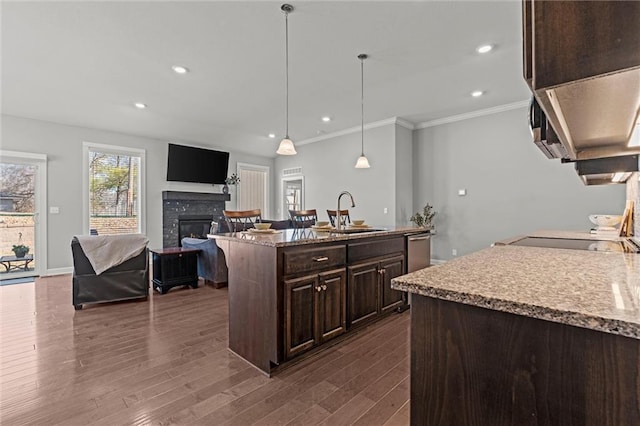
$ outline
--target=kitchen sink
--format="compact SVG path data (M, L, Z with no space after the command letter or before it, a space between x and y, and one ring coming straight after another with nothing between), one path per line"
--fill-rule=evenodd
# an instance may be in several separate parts
M386 231L386 229L382 228L344 228L346 229L335 230L337 229L332 230L331 233L342 234L360 233L367 232L375 232Z

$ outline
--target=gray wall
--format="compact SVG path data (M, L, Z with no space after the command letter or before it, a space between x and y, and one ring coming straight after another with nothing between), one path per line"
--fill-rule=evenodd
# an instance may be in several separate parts
M438 213L434 220L438 234L433 239L432 257L436 259L451 259L454 247L460 256L488 246L495 241L543 229L590 230L589 214L621 214L625 205L625 185L614 185L587 187L582 184L571 165L547 159L532 142L526 121L526 107L504 112L418 130L414 132L414 210L419 210L427 202L433 205ZM458 189L467 189L467 196L457 196Z
M351 219L363 219L372 225L385 226L394 225L396 220L395 171L395 123L365 130L365 153L371 165L371 169L355 169L355 163L361 152L361 133L357 132L309 144L296 146L298 156L278 156L275 161L275 185L278 189L275 194L277 198L276 208L281 209L280 205L282 169L301 166L305 180L305 208L318 210L319 219L326 220L326 209L337 209L337 195L344 190L351 191L357 206L351 209L347 198L343 197L342 207L349 207ZM389 213L382 213L385 207Z
M401 126L397 125L396 129L395 146L396 150L395 165L395 189L396 201L395 205L396 217L395 224L399 226L406 226L411 224L409 220L413 213L413 162L412 158L413 136L413 131Z
M1 120L1 132L0 147L5 150L47 154L48 158L47 205L60 207L60 214L48 214L47 251L48 256L47 270L72 267L70 244L72 236L83 233L82 178L82 142L88 142L144 149L146 153L146 233L150 241L149 247L162 247L162 191L167 190L198 192L221 192L220 186L171 182L166 181L167 145L169 141L165 141L59 124L2 115ZM229 168L229 173L235 171L237 161L273 167L273 159L231 152ZM234 209L236 200L232 193L231 202L227 204L227 208ZM179 141L187 145L202 146L198 144ZM226 150L211 144L210 148Z

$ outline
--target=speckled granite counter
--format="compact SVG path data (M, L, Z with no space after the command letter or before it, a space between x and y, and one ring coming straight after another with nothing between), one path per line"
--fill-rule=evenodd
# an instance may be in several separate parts
M458 302L496 310L605 332L640 339L640 254L590 252L586 251L514 246L496 246L432 267L393 279L392 288L434 298Z
M261 245L273 247L282 247L314 244L386 236L404 234L421 233L428 232L428 229L423 229L412 227L392 227L388 228L374 227L372 231L344 234L322 231L317 231L311 228L278 230L274 233L256 233L248 231L222 234L208 235L208 238L212 238L225 240L242 241L251 244Z

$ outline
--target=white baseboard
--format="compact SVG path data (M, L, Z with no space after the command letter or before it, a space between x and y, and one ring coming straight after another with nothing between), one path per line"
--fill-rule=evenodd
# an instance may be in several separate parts
M446 260L432 259L431 260L431 265L434 265L443 264L447 262Z
M41 275L42 277L60 275L69 274L73 273L73 267L66 267L64 268L57 268L49 269L44 273L46 274Z

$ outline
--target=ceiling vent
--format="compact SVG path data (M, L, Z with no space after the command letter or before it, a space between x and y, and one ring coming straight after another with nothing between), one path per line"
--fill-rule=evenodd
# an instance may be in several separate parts
M283 169L282 171L282 175L286 177L287 176L301 175L302 173L302 167L293 167L291 168Z

